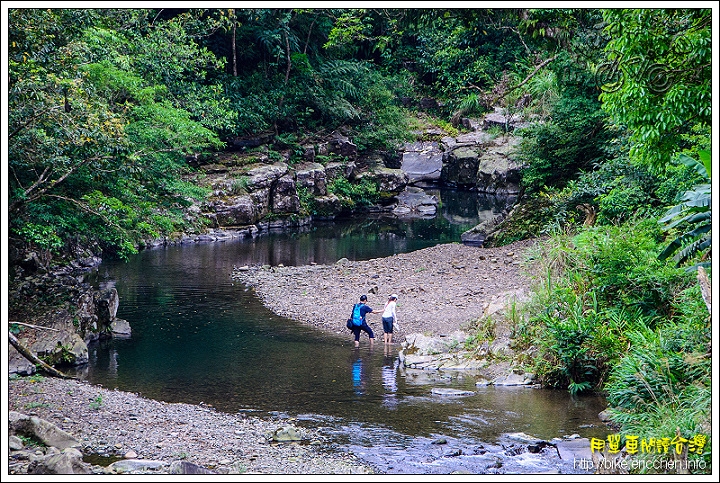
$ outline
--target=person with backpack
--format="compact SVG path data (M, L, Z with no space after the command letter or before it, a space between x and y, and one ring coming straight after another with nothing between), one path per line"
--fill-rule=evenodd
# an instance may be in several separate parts
M360 331L364 331L368 334L371 344L374 342L375 338L373 331L368 325L366 321L366 315L370 313L375 313L372 308L366 305L367 300L367 296L363 294L359 297L361 302L354 304L350 320L348 321L348 325L351 329L354 335L355 347L359 346Z
M384 334L384 344L392 344L393 330L394 326L399 329L399 324L397 323L396 304L398 296L395 294L391 294L382 314L382 319Z

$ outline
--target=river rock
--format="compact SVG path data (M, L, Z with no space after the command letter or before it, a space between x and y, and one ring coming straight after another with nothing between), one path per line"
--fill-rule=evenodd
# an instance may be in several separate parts
M87 363L89 359L88 352L88 347L83 339L79 334L65 330L62 331L39 335L36 342L32 346L32 351L36 353L38 357L42 359L47 363L52 366L59 364L81 365Z
M331 139L328 143L329 151L352 160L354 160L357 156L358 150L356 145L345 136L338 132L334 132Z
M508 114L506 109L501 107L495 107L493 112L485 115L483 119L482 128L486 130L494 128L499 128L505 132L509 132L515 129L527 126L527 123L523 121L519 115Z
M14 411L10 411L8 415L9 419L9 431L11 435L23 435L41 442L47 446L57 448L63 450L68 448L79 447L80 443L72 436L55 425L45 420L34 416L30 416Z
M357 176L358 181L367 178L377 185L381 196L387 198L396 196L404 190L408 183L408 175L400 169L393 169L382 167L378 167Z
M147 470L155 471L160 470L167 465L165 462L156 460L130 459L125 459L113 463L108 467L117 473L132 473L142 471L149 471Z
M467 189L476 186L480 151L481 153L481 148L477 147L463 146L455 149L445 154L440 179L442 183L450 187Z
M420 188L409 186L397 196L398 203L393 212L400 217L420 217L435 216L437 211L438 201L434 195L428 195L425 191Z
M290 174L280 177L273 187L273 195L271 198L271 210L275 213L298 213L301 208L296 182ZM324 188L324 179L323 181L323 190Z
M535 377L534 374L527 373L525 374L519 374L511 373L507 375L499 377L494 380L492 384L496 386L510 386L529 385L534 384Z
M49 455L42 459L34 461L29 464L27 474L46 475L84 474L91 474L90 465L82 461L83 454L75 448L66 448L60 453Z
M466 390L462 390L450 388L432 388L431 393L435 395L446 396L465 396L474 395L476 392Z
M306 189L308 193L314 196L325 196L327 193L325 168L320 163L306 163L296 167L296 171L295 176L297 187Z
M332 183L336 179L340 178L344 178L348 179L352 178L355 170L356 166L354 162L329 162L325 167L326 183Z
M440 146L437 142L416 142L405 144L402 156L401 168L408 176L408 184L419 184L423 182L434 183L439 182L443 164L443 152Z
M24 447L22 440L18 437L14 435L10 435L8 439L8 448L12 451L19 451L23 449Z
M128 321L123 319L116 319L110 324L110 329L113 335L113 336L122 338L126 337L130 337L132 332L131 327Z
M170 466L169 471L170 474L181 475L193 475L214 474L218 474L204 467L185 461L173 461Z
M315 209L315 215L319 218L332 218L340 214L343 210L342 200L336 194L330 194L326 196L319 196L314 199Z
M520 192L521 172L523 165L512 158L510 153L517 143L517 141L510 141L497 144L489 148L479 157L475 187L477 191L495 195L518 195Z
M115 318L119 305L119 299L117 291L114 287L96 292L94 296L95 300L96 312L99 327L102 328L107 329Z
M292 426L288 425L288 426L283 427L276 430L271 437L271 440L278 442L301 441L302 437L300 433Z
M288 173L289 168L286 163L279 162L268 165L260 165L250 168L245 174L247 177L247 189L250 191L258 190L264 188L269 188L277 182L280 178Z

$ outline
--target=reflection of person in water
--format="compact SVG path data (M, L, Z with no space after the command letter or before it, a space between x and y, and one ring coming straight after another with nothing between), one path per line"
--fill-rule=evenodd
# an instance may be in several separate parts
M364 385L363 374L362 359L358 356L357 360L354 361L352 365L352 380L354 389L356 394L360 395L364 394Z
M385 350L382 371L382 382L384 390L383 399L383 405L390 407L396 406L398 402L396 397L397 387L397 366L398 360L394 356L391 351Z

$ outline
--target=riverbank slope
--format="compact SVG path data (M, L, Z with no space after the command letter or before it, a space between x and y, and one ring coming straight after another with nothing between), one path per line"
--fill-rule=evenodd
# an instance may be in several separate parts
M504 294L508 299L520 298L529 291L530 280L522 266L524 253L535 244L535 240L523 240L503 247L493 248L474 247L455 243L438 245L412 252L364 261L350 261L343 258L333 265L310 265L293 267L271 266L236 267L232 278L243 283L258 296L263 303L275 313L297 320L324 331L349 334L345 326L353 305L363 293L368 295L368 303L379 315L367 315L368 322L374 331L382 335L382 324L379 316L390 294L398 294L397 314L400 327L395 338L400 343L406 334L415 333L437 336L447 335L462 328L481 317L490 303Z

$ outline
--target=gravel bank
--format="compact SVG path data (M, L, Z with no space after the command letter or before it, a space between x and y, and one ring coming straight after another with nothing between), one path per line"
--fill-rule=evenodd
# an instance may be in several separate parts
M361 294L367 294L369 306L381 313L390 293L398 293L397 312L400 328L394 340L401 343L404 334L419 333L438 336L451 333L480 317L489 303L501 294L520 294L527 290L529 282L521 266L524 252L535 243L531 240L525 240L504 247L494 248L473 247L460 244L445 244L389 257L354 262L343 259L332 265L312 265L295 267L271 266L236 267L232 277L250 287L267 307L277 314L309 324L321 330L337 333L348 333L345 324L354 303L358 301ZM366 317L371 327L382 336L382 325L379 315Z
M71 435L80 442L82 455L124 456L135 459L162 461L166 465L156 470L149 470L141 473L168 473L172 461L186 461L222 474L250 473L265 474L366 474L374 472L370 467L360 463L351 455L332 451L332 444L313 432L294 424L292 419L264 420L239 414L225 414L205 406L169 403L147 399L132 393L105 389L79 381L48 378L29 377L9 380L9 410L38 417L54 424ZM277 443L268 438L275 430L293 425L301 437L301 441ZM16 459L10 454L9 474L23 474L27 471L28 459ZM93 473L104 473L110 471L99 465L93 468Z

